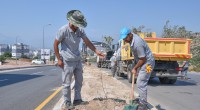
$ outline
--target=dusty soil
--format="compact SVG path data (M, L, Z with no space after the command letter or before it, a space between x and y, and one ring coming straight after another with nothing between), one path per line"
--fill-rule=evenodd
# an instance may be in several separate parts
M17 60L17 63L16 60L6 60L4 64L3 62L3 65L0 65L0 69L6 68L10 68L21 67L28 66L32 66L30 61L24 60Z
M95 65L88 65L84 66L84 71L83 76L84 78L82 90L82 97L84 101L88 101L90 103L85 105L80 105L76 106L76 110L122 110L129 100L129 96L131 88L130 88L116 79L112 77L111 72L95 67Z
M19 59L19 61L18 59L16 64L16 60L6 60L4 64L2 65L31 65L31 60L27 59Z
M0 65L0 69L3 68L1 69L6 68L10 68L21 67L34 66L38 64L32 64L31 61L33 60L29 59L20 58L20 59L16 61L17 60L6 60L4 64L3 62L3 65ZM46 63L49 65L52 65L54 63L50 61Z

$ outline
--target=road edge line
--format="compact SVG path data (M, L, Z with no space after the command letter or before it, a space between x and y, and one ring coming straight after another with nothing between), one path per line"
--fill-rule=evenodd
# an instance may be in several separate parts
M47 103L51 101L51 99L57 95L62 89L62 87L59 87L57 90L46 99L36 108L33 110L41 110Z

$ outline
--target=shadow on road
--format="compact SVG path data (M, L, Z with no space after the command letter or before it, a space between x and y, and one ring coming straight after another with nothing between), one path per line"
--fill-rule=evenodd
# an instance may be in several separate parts
M175 84L161 84L158 78L154 78L154 79L149 80L148 85L151 86L196 86L197 84L198 83L193 80L177 80Z
M0 74L0 87L6 86L9 85L20 82L32 79L37 78L45 75L32 75L18 74Z
M167 110L163 108L162 109L161 105L157 105L155 106L157 110Z
M118 81L119 80L127 80L127 76L124 74L123 73L120 77L116 75Z

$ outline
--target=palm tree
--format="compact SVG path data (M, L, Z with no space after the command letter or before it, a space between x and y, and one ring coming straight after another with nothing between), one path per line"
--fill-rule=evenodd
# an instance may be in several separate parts
M111 46L114 39L110 36L104 36L103 39L104 37L104 42L110 46Z

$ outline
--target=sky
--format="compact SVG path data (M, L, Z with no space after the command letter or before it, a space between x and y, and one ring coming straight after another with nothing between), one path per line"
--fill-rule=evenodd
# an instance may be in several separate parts
M119 41L120 30L124 27L132 28L133 27L138 27L144 24L145 28L144 31L156 32L158 37L162 34L163 27L168 19L170 21L170 25L174 25L185 26L187 30L195 32L200 32L200 0L0 0L0 44L13 44L17 42L24 43L30 45L31 49L37 49L42 48L43 40L43 28L44 30L44 36L45 48L49 48L53 49L53 43L55 39L57 33L60 27L68 23L66 16L67 12L74 9L79 10L83 13L87 21L88 25L85 29L86 34L91 41L102 41L102 36L112 36L115 42Z

